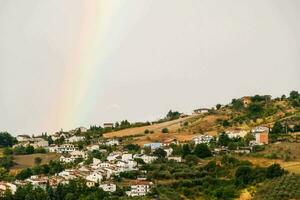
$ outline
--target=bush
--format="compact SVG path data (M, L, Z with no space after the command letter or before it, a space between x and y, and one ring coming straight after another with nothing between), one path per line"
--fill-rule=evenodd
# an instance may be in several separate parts
M248 166L241 166L236 170L235 177L235 182L236 186L241 187L243 187L247 185L253 181L252 170L252 168Z
M143 132L146 134L149 134L150 131L147 129Z
M0 147L10 147L17 143L16 139L9 134L10 133L4 132L0 132Z
M212 154L210 150L206 144L197 144L194 151L195 155L199 157L200 158L204 158L212 156Z
M279 164L273 164L267 168L266 177L269 178L273 178L281 176L284 174L284 169L281 168Z
M153 153L154 156L158 156L156 157L162 158L166 157L167 154L166 151L165 151L161 148L157 148L159 149L156 149Z
M162 133L168 133L169 132L168 128L163 128L162 131Z

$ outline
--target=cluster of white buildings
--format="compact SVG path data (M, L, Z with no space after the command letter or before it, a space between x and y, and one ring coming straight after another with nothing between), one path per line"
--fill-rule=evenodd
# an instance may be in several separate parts
M139 179L131 183L130 191L126 191L127 196L135 197L138 196L145 196L149 191L150 193L151 188L153 185L153 183L152 182L141 179Z
M47 148L49 145L48 141L44 139L41 137L31 137L28 135L18 135L16 138L18 142L19 143L15 145L12 147L23 146L29 146L29 145L34 147L35 148L41 147L43 148Z
M212 141L210 140L213 140L213 136L207 135L198 135L194 137L193 140L196 145L199 144L204 144L202 143L206 144L208 144Z

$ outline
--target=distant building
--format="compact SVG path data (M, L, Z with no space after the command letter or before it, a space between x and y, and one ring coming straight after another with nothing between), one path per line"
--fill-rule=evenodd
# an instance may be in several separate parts
M167 157L168 160L172 160L178 162L182 162L182 158L179 156L174 156L170 157Z
M242 98L241 99L242 103L243 102L244 107L248 107L252 101L251 102L251 97L250 96L246 96Z
M153 150L163 147L162 146L164 145L161 143L148 143L143 145L145 146L143 147L150 147L152 151Z
M18 142L26 142L30 141L31 137L28 135L18 135L16 138Z
M73 136L69 138L64 139L66 140L65 141L70 143L74 143L82 141L84 141L85 137L83 136Z
M101 188L106 192L115 192L116 190L116 185L111 183L107 184L100 184L99 187Z
M267 127L259 126L261 127L257 127L253 129L251 130L253 131L251 131L255 137L255 143L260 145L264 144L268 144L269 142L269 128Z
M11 183L7 182L2 182L1 180L0 185L0 196L6 192L8 190L9 192L10 190L12 194L16 194L15 193L17 189L17 186Z
M258 127L256 127L251 130L252 133L258 133L265 132L269 132L269 128L268 127L260 126Z
M136 196L145 196L149 191L150 193L151 187L154 184L151 182L145 181L141 181L137 180L136 183L131 185L131 190L126 192L127 196L135 197Z
M99 148L100 150L99 145L90 145L85 148L89 151L99 150Z
M257 144L268 144L269 142L269 136L268 132L262 132L260 133L256 133L255 136L255 140Z
M113 128L114 127L114 123L104 123L103 126L105 128Z
M103 177L101 173L99 172L94 172L89 175L85 177L87 178L84 178L88 181L91 181L96 183L100 183L102 181Z
M63 144L63 145L56 147L50 147L50 149L49 149L52 153L54 149L55 152L60 153L69 153L75 151L76 151L79 149L72 144ZM51 148L52 150L50 150Z
M195 114L198 114L207 113L211 110L207 108L199 108L201 109L196 109L192 112Z
M193 140L196 145L198 144L202 144L202 143L206 144L210 143L210 142L213 138L213 136L205 135L199 135L195 137L194 136Z
M233 138L239 138L239 137L243 138L247 133L247 131L241 130L230 130L232 131L228 131L224 132L228 135L228 137L232 139Z
M88 129L84 127L80 127L74 130L77 131L75 132L80 131L82 133L88 132L87 131Z
M105 145L110 146L119 145L119 141L115 139L114 139L107 141L105 144Z

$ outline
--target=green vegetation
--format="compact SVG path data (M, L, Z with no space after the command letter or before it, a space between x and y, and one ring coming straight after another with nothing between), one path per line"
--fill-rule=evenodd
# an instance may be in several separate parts
M32 146L29 145L25 147L23 146L17 146L13 148L8 148L10 147L5 148L3 152L5 156L6 155L28 155L36 153L47 153L46 149L41 147L35 148Z
M254 196L254 200L270 200L268 199L277 200L278 200L300 199L300 189L299 191L300 185L300 176L292 174L293 175L285 175L277 178L271 179L261 184L257 187L257 191Z
M203 166L197 164L198 158L192 155L185 156L190 161L183 163L179 163L167 160L162 158L150 164L143 165L142 169L147 171L147 179L158 182L158 185L154 188L149 196L153 198L159 197L162 199L195 199L198 197L202 197L205 199L232 199L238 196L240 190L254 184L257 184L274 177L269 177L269 174L273 173L277 176L281 176L283 171L281 168L276 165L271 165L270 167L264 168L254 167L249 161L241 161L233 157L227 156L222 156L220 165L214 160ZM169 180L167 185L166 181Z
M16 179L20 180L24 180L24 179L28 178L33 175L43 174L48 175L53 175L62 171L65 169L63 165L58 161L50 161L49 164L41 165L37 165L32 168L28 168L24 169L21 171L16 175Z
M10 133L4 132L0 132L0 147L10 147L17 143L16 139L9 134Z
M168 128L163 128L162 131L162 133L168 133L169 132Z

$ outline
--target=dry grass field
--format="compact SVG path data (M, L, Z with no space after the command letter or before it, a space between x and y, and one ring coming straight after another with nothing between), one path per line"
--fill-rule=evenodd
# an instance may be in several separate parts
M38 157L42 158L42 163L40 164L46 164L50 162L50 160L55 160L59 158L59 155L55 153L49 153L45 154L40 154L24 155L20 155L14 156L14 160L15 164L12 168L12 170L18 170L26 168L32 167L35 165L34 161L36 157Z
M104 137L109 138L117 137L136 136L134 142L133 140L134 143L142 145L148 142L161 142L172 139L176 139L181 141L190 140L193 136L193 134L187 131L179 132L178 130L182 128L185 121L189 121L192 118L196 116L194 115L188 117L162 123L158 124L155 124L147 126L134 128L125 129L123 130L104 134ZM170 133L163 133L160 131L164 128L168 128L169 132ZM143 132L147 129L153 133L146 134Z
M220 119L223 119L227 116L221 115L207 115L199 114L197 115L192 115L185 118L181 118L176 120L166 122L142 127L132 128L126 129L119 131L104 134L104 137L109 138L117 137L136 136L132 142L140 145L151 142L163 142L173 140L175 139L182 142L191 140L195 135L203 132L210 135L215 135L219 132L216 121ZM168 128L169 133L162 133L162 128ZM147 129L153 133L146 134L143 132ZM184 122L188 122L189 124L188 126L184 126Z
M300 174L300 161L285 161L278 159L259 158L249 157L242 157L239 159L246 160L247 160L254 164L254 165L264 167L272 165L273 163L277 163L281 165L284 169L292 173L299 174Z

